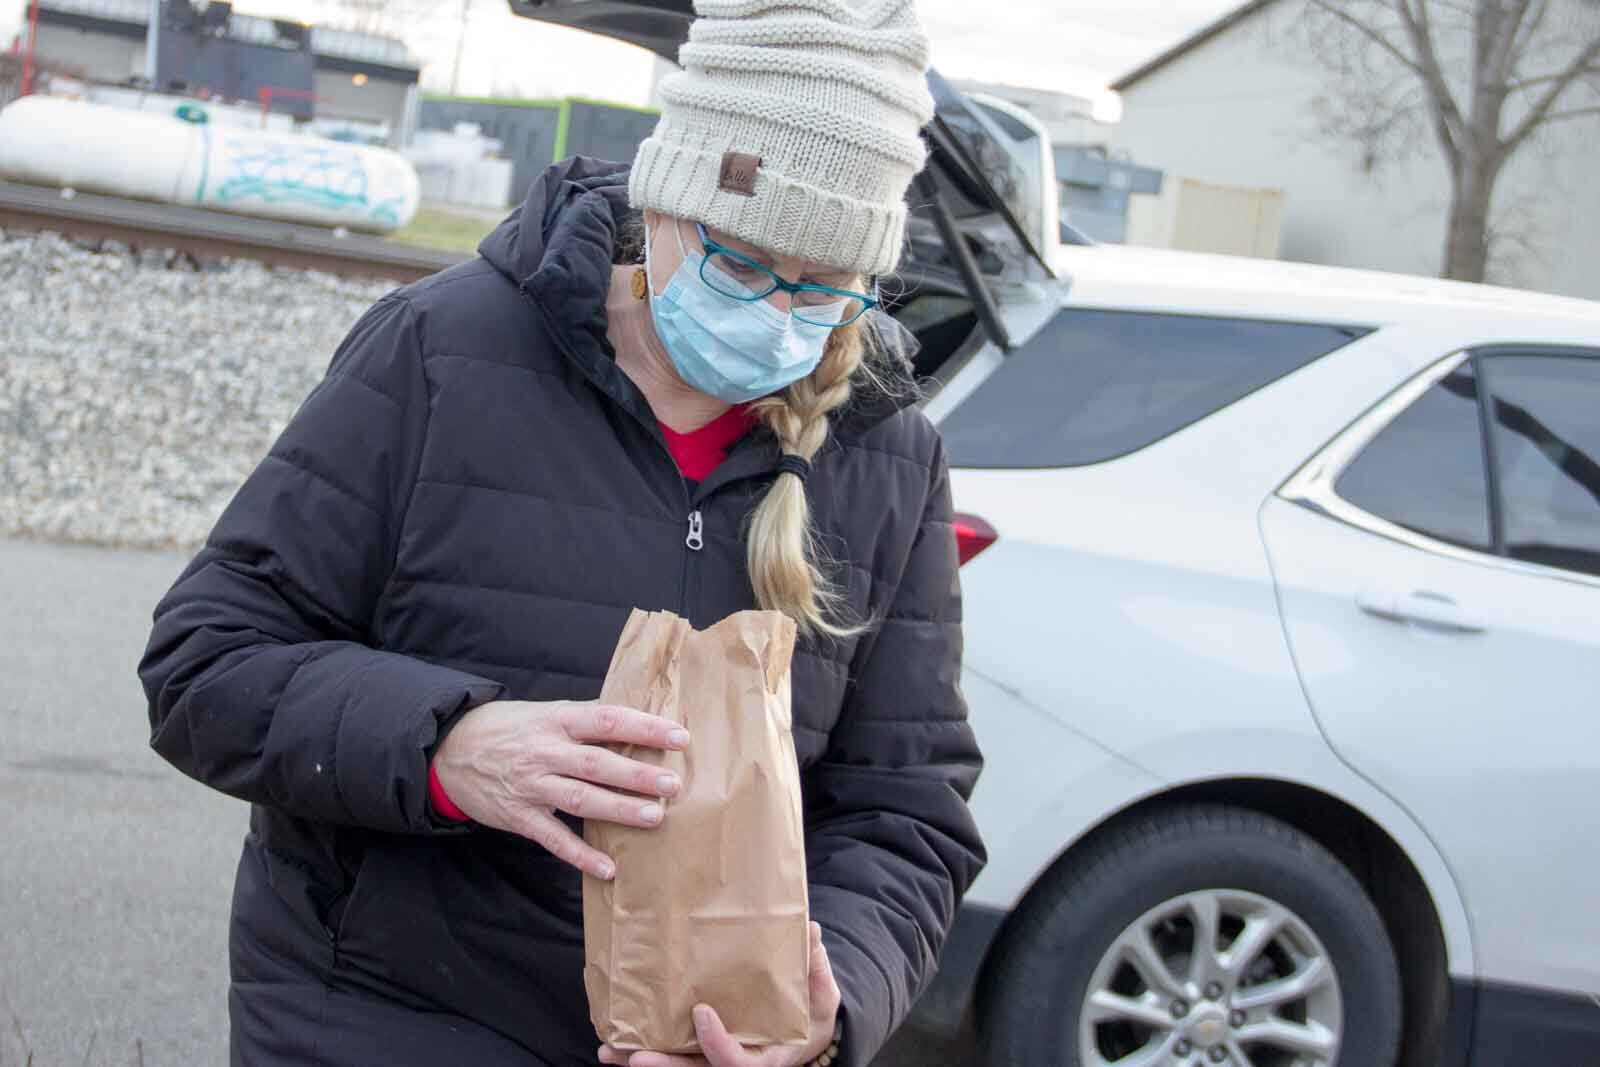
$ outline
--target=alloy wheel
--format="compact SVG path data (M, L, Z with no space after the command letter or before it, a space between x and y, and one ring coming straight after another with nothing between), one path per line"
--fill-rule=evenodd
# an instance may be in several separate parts
M1262 895L1216 888L1184 894L1147 911L1115 938L1090 977L1077 1028L1080 1063L1087 1067L1328 1067L1336 1063L1344 1024L1339 984L1331 957L1308 924L1295 913Z

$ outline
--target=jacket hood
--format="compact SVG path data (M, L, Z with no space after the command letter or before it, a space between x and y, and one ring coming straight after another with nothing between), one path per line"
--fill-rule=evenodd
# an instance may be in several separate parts
M477 246L482 257L526 293L539 293L539 303L558 329L594 331L603 338L606 324L604 312L618 222L628 211L626 164L574 157L547 169L530 184L526 200Z
M484 259L534 301L554 329L563 336L569 356L580 362L591 378L605 379L617 375L606 336L605 308L619 223L633 211L628 202L629 164L597 160L579 156L551 166L532 182L525 201L477 246ZM917 399L911 360L918 345L913 335L887 314L875 311L863 318L889 357L879 371L890 387L885 393L860 386L847 409L835 421L836 432L860 432ZM617 390L602 383L615 396Z

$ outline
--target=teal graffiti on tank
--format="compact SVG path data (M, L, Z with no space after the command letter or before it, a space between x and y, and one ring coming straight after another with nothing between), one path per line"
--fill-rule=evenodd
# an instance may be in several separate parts
M271 203L299 203L345 214L359 213L378 223L397 226L404 197L394 196L374 200L367 169L358 153L340 144L309 142L304 144L228 138L223 148L214 200L222 204L252 201Z

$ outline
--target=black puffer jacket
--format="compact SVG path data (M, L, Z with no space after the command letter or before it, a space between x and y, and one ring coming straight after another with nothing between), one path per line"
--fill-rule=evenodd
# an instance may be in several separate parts
M157 751L187 774L254 805L235 889L230 943L234 1061L255 1064L593 1064L596 1046L582 986L581 876L527 840L493 830L442 825L426 806L426 765L440 736L464 710L489 699L594 699L630 608L672 609L701 628L753 604L739 528L772 479L778 449L765 430L752 431L690 496L642 395L612 362L603 313L617 218L626 210L626 169L579 159L551 169L470 262L389 294L360 319L316 387L159 607L141 670ZM869 396L841 416L807 486L815 520L852 611L877 623L861 639L803 644L793 666L794 735L803 772L811 901L844 995L846 1063L864 1065L929 978L959 897L981 867L983 852L965 803L981 766L959 693L960 605L946 468L937 434L918 411ZM703 515L704 549L685 546L690 512Z

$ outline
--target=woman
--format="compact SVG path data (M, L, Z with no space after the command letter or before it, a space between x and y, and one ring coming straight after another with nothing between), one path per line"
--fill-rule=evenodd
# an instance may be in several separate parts
M154 748L189 775L254 805L232 900L230 1013L235 1064L592 1064L598 1058L582 985L581 871L610 878L610 861L582 843L578 819L656 826L677 784L603 745L694 746L649 715L593 703L629 609L671 609L700 627L755 606L789 613L804 634L792 667L795 743L802 771L814 940L812 1037L804 1047L739 1049L710 1009L696 1012L704 1058L599 1050L600 1061L637 1067L865 1064L912 1005L983 853L965 803L980 766L959 693L959 597L946 468L935 431L912 406L904 365L875 354L871 281L899 256L908 183L923 161L925 42L907 0L701 0L680 72L663 82L663 117L630 168L575 159L549 170L470 262L385 296L358 322L312 393L161 604L140 673L150 700Z

